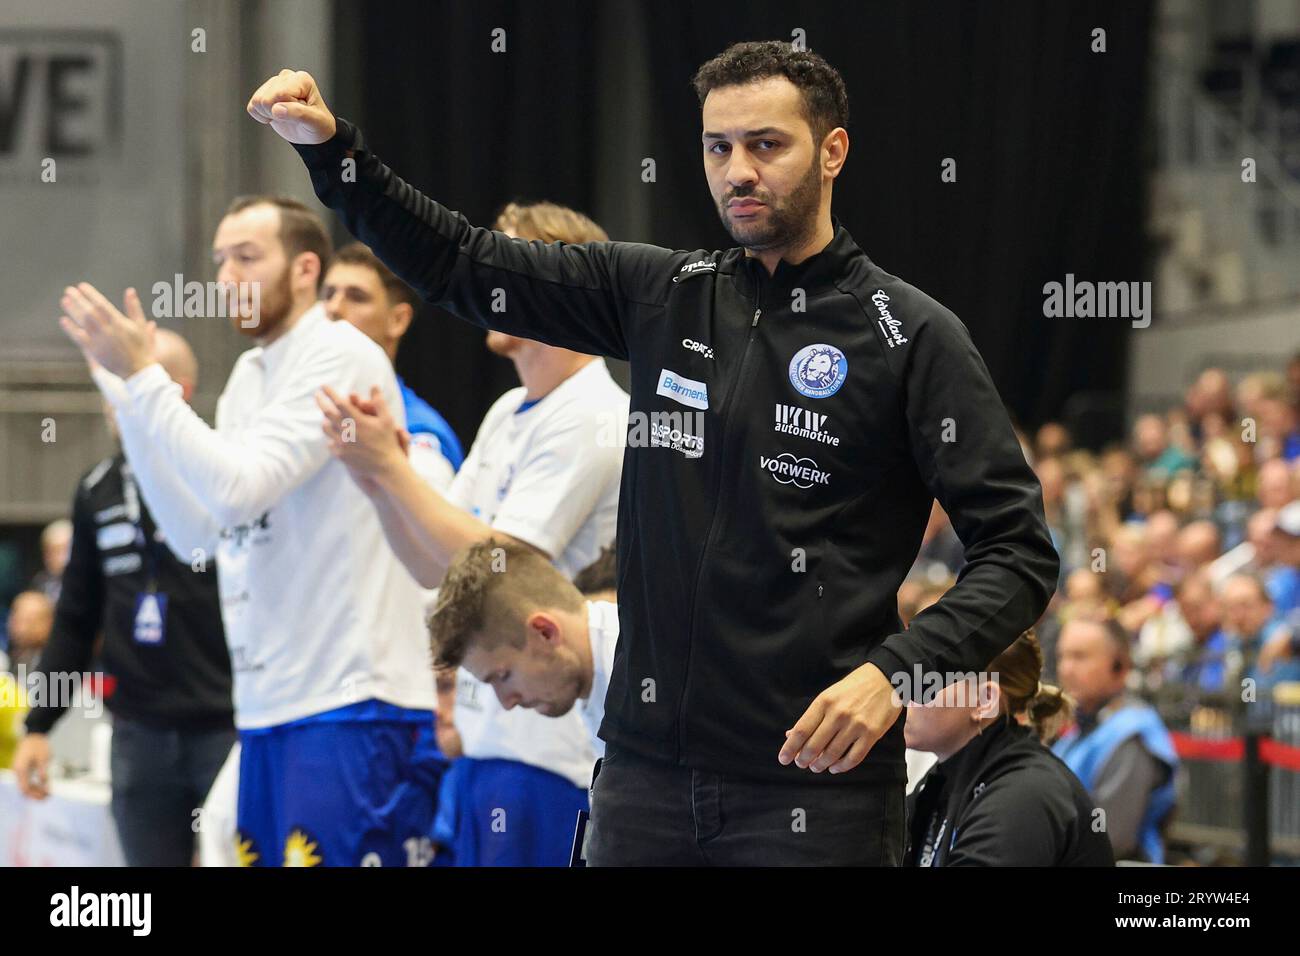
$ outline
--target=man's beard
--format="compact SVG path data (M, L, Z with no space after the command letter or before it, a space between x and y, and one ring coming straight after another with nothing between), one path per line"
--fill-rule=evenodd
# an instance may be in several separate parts
M722 223L737 244L752 251L761 251L777 248L796 248L815 233L822 189L820 170L816 162L811 162L807 172L784 201L776 204L755 195L752 189L731 193L724 198L719 207ZM767 217L765 225L755 222L735 223L728 214L727 203L743 198L753 198L767 204Z
M229 319L239 333L254 338L264 338L278 329L288 317L293 305L293 298L289 280L289 271L287 267L272 284L263 284L256 299L257 315L247 317L240 315L238 307L243 296L232 292L233 307L228 309Z

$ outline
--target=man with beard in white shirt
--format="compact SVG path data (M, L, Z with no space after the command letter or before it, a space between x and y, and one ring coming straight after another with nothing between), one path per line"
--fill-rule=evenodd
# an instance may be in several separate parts
M519 542L551 561L568 578L590 565L615 536L628 396L612 379L602 359L490 331L487 347L513 361L523 385L504 394L489 410L468 455L445 498L421 482L402 454L383 404L330 392L322 402L333 447L374 501L391 543L421 585L438 586L455 552L492 534ZM594 755L587 731L576 714L554 721L524 710L507 711L472 673L459 671L453 720L465 754L453 764L441 788L436 841L456 865L566 865L576 812L586 806ZM509 204L499 216L495 228L520 241L604 242L606 234L587 217L555 204Z
M431 856L427 836L442 767L434 736L435 690L420 629L424 593L386 545L376 513L343 466L331 458L314 397L321 385L382 395L402 414L394 371L382 349L350 324L331 322L316 297L331 245L320 219L298 201L273 197L246 197L232 203L213 237L213 257L233 326L257 345L240 356L218 403L214 429L193 413L153 355L153 328L134 289L128 289L121 312L87 282L64 290L62 328L107 374L100 387L112 402L126 453L142 493L174 553L188 563L216 559L223 618L232 661L236 721L241 741L238 813L240 862L253 865L427 865Z

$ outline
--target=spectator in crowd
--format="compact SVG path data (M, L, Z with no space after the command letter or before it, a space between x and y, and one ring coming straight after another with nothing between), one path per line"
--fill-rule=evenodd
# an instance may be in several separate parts
M43 529L40 541L43 568L33 578L30 589L43 592L54 604L58 601L62 575L69 558L72 539L72 524L67 518L54 520Z
M1179 647L1166 667L1164 683L1175 684L1209 693L1220 693L1224 688L1224 658L1226 639L1221 628L1222 607L1214 588L1213 580L1208 570L1202 569L1186 577L1179 585L1174 606L1177 611L1177 625L1185 629L1186 639L1175 642Z
M395 366L401 340L409 328L419 301L414 291L397 277L361 242L352 242L339 249L331 259L322 284L321 297L331 320L349 322L378 344ZM452 428L438 412L408 386L399 375L397 380L405 411L407 432L410 436L409 456L416 471L438 491L446 491L464 456L461 445Z
M1134 652L1134 663L1145 675L1147 689L1154 689L1167 672L1165 665L1172 659L1186 652L1193 642L1193 634L1184 618L1180 602L1175 599L1183 582L1192 574L1210 563L1219 553L1219 532L1213 522L1204 519L1190 522L1175 533L1172 559L1161 566L1162 577L1150 595L1153 611L1145 616L1138 627L1138 636ZM1127 623L1122 615L1121 623Z
M1071 436L1067 428L1059 422L1049 421L1040 426L1036 434L1034 444L1035 460L1039 461L1050 458L1063 457L1071 451L1073 445Z
M1253 695L1242 698L1248 702L1270 702L1273 688L1279 683L1300 680L1300 661L1273 651L1261 658L1261 651L1273 641L1284 647L1292 640L1292 633L1286 622L1275 616L1275 606L1263 581L1256 575L1241 572L1228 579L1222 587L1223 625L1225 637L1225 689L1234 694L1244 679L1254 684ZM1272 710L1265 708L1248 709L1247 714L1257 714L1260 721L1265 721Z
M1251 373L1242 379L1236 390L1236 407L1240 423L1250 419L1258 425L1262 409L1261 403L1269 399L1281 398L1287 394L1286 379L1279 373L1272 371Z
M1256 564L1264 579L1277 616L1285 620L1290 620L1300 614L1300 552L1297 548L1297 542L1300 538L1300 498L1268 515L1272 518L1266 534L1261 535L1260 548L1262 553Z
M1260 507L1278 509L1283 507L1297 496L1293 483L1292 471L1286 462L1278 458L1273 458L1265 461L1259 465L1257 484L1257 499Z
M1111 529L1108 525L1128 520L1133 511L1133 496L1140 473L1138 460L1132 452L1120 445L1113 445L1103 450L1101 457L1101 477L1095 497L1098 509L1103 512L1099 516L1103 521L1100 530L1104 536L1108 536Z
M1171 475L1181 470L1195 468L1197 462L1187 451L1170 441L1169 429L1164 419L1157 414L1144 414L1137 419L1133 431L1133 446L1143 469Z
M1106 592L1103 586L1103 575L1086 568L1080 568L1071 572L1066 579L1065 586L1057 595L1062 598L1045 616L1039 627L1037 639L1043 655L1043 677L1051 682L1056 680L1056 653L1061 630L1065 624L1076 617L1098 618L1112 615L1117 608L1117 604Z
M1108 594L1122 605L1127 605L1144 597L1155 583L1155 577L1151 566L1147 530L1144 524L1129 522L1117 527L1110 537L1104 578Z
M1300 549L1300 498L1277 512L1268 539L1278 568L1290 573L1276 575L1270 582L1269 590L1278 614L1292 630L1300 634L1300 592Z
M8 622L8 649L9 669L17 676L21 667L27 674L37 668L48 641L54 620L54 605L46 594L40 591L24 591L15 597L10 607Z
M96 641L102 632L105 670L115 683L106 704L113 716L111 809L126 862L132 866L189 866L194 852L194 809L200 806L235 741L230 662L221 620L215 569L206 561L196 567L168 551L120 450L87 471L78 484L72 506L74 532L52 636L40 666L49 686L59 686L60 675L83 675L89 670ZM70 700L33 698L24 736L13 761L20 788L29 799L44 799L48 794L48 768L52 755L48 736L71 704ZM188 343L173 331L156 332L156 354L160 364L189 401L197 384L198 365ZM105 418L116 441L118 433L112 405L105 401Z
M1041 683L1042 655L1031 630L998 656L983 675L948 685L927 704L909 703L905 728L907 747L935 753L939 760L909 797L909 827L906 866L1111 866L1114 861L1108 837L1097 824L1099 817L1093 802L1076 776L1041 741L1052 734L1052 725L1068 715L1069 703L1059 688Z
M1069 494L1068 474L1064 462L1058 457L1043 457L1038 459L1034 469L1042 485L1045 515L1053 541L1061 558L1061 581L1063 582L1072 570L1086 565L1088 561L1086 538L1086 515L1079 507L1080 502Z
M1178 567L1180 578L1208 564L1217 558L1221 552L1221 535L1213 521L1206 519L1199 519L1185 525L1179 530L1175 546L1175 556Z
M1179 576L1176 549L1179 531L1178 519L1170 510L1162 508L1150 514L1141 526L1144 532L1143 565L1139 573L1130 578L1131 590L1129 598L1116 613L1117 618L1127 631L1135 633L1172 598L1173 586Z
M1208 436L1207 419L1216 420L1218 429L1234 417L1234 400L1230 378L1221 368L1206 368L1188 389L1184 403L1184 407L1191 425L1194 438L1203 441Z
M1300 422L1295 407L1287 397L1281 395L1261 399L1258 404L1258 439L1260 443L1260 453L1272 460L1278 460L1289 463L1300 459Z
M1063 628L1059 643L1058 666L1062 688L1077 701L1077 723L1052 748L1078 777L1104 813L1105 825L1116 859L1164 862L1163 828L1175 804L1174 775L1178 761L1170 735L1155 710L1125 689L1131 668L1130 639L1116 621L1076 618Z

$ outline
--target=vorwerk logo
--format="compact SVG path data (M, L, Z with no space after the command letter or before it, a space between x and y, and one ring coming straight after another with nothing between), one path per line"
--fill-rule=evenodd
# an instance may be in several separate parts
M775 457L760 456L760 466L771 474L779 484L793 484L797 487L805 489L817 484L826 485L829 481L829 473L819 470L816 462L808 458L800 458L788 453L782 453Z

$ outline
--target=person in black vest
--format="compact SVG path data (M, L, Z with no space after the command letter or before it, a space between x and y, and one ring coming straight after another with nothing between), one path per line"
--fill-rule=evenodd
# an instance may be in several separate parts
M196 555L194 564L180 562L169 550L144 503L121 451L93 467L79 483L73 505L73 536L70 559L64 571L52 634L38 666L28 674L30 713L12 765L21 791L32 800L48 797L49 731L76 699L63 690L84 683L97 636L102 632L104 669L116 682L105 703L114 717L111 752L112 812L126 861L130 866L190 866L194 852L196 813L236 738L233 721L231 668L220 613L215 569L210 555ZM175 332L157 331L157 359L190 399L197 381L197 364L189 345ZM106 410L111 431L117 434L111 411ZM31 691L36 684L49 689L39 695Z
M908 799L908 844L903 862L912 866L1113 866L1114 858L1104 824L1086 790L1065 764L1042 743L1068 721L1071 704L1058 688L1041 684L1042 653L1032 629L1024 633L983 672L950 684L927 705L909 705L905 727L907 747L936 753L940 760Z

